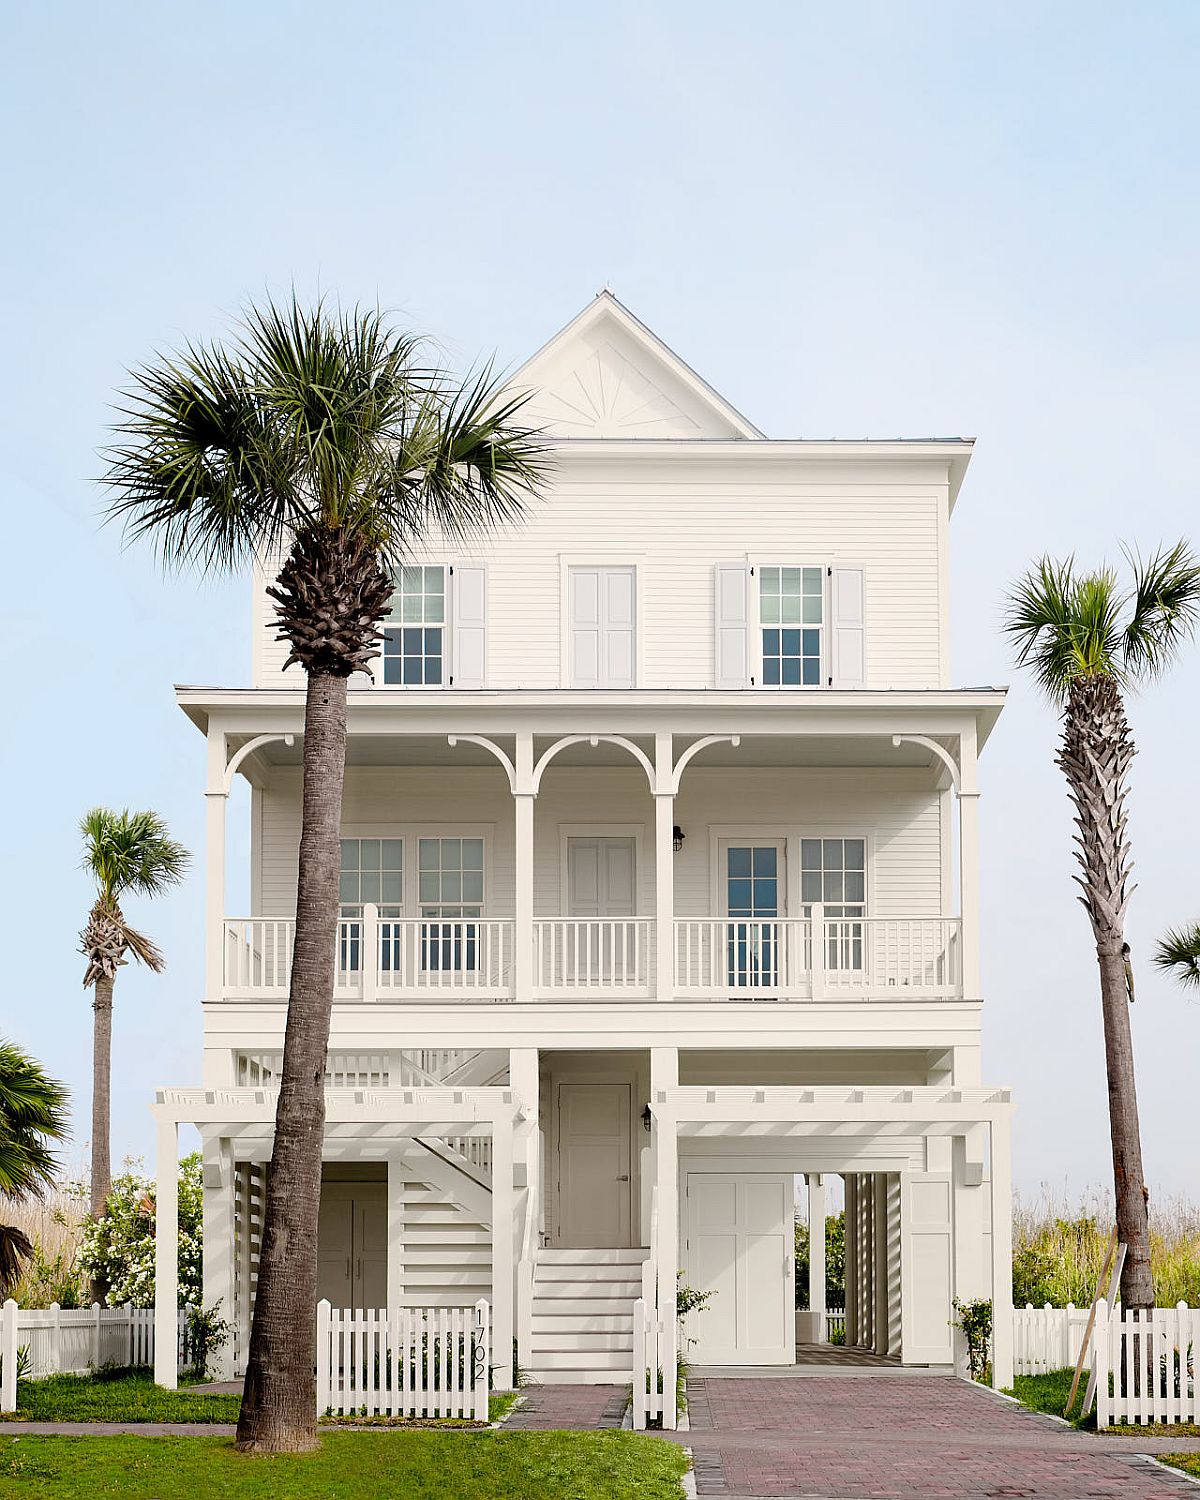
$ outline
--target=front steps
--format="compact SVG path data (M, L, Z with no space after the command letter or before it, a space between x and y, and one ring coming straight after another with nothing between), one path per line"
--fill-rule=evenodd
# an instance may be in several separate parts
M531 1368L525 1372L532 1381L543 1384L628 1384L632 1378L633 1354L633 1303L641 1294L641 1268L649 1253L643 1248L620 1249L543 1249L539 1254L533 1287Z

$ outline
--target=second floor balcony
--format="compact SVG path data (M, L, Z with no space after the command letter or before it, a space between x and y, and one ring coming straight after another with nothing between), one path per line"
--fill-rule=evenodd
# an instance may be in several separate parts
M670 947L672 971L665 987L659 985L659 948L655 918L535 917L523 935L512 918L404 919L383 915L369 903L360 915L339 921L335 970L335 1000L370 1003L458 1000L483 1002L678 999L719 1001L952 1000L963 997L961 920L957 917L884 917L829 915L819 903L799 918L678 917L673 920ZM295 923L286 917L225 919L222 996L233 1001L287 998ZM526 994L518 989L517 947L522 940L530 944L532 984Z

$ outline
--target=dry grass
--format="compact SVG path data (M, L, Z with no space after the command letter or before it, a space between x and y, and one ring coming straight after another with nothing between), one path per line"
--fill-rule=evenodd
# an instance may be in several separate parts
M88 1289L87 1277L75 1270L75 1259L86 1216L86 1202L77 1189L65 1186L51 1192L41 1201L31 1199L0 1206L4 1222L22 1230L35 1246L34 1259L26 1264L22 1277L10 1294L22 1307L48 1307L54 1300L65 1306L86 1305Z
M1096 1187L1072 1200L1046 1186L1036 1200L1013 1199L1014 1301L1018 1304L1084 1305L1091 1302L1113 1222L1112 1193ZM1200 1207L1182 1196L1151 1200L1151 1253L1158 1306L1185 1302L1192 1306L1200 1305Z

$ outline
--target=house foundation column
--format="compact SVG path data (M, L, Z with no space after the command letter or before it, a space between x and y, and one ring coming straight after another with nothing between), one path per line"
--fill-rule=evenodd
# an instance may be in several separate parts
M207 1137L203 1144L203 1304L206 1311L216 1310L222 1319L231 1323L236 1318L236 1295L234 1265L234 1159L231 1139L224 1137ZM235 1346L231 1339L211 1356L210 1379L226 1381L233 1378Z
M655 998L660 1001L672 1001L675 993L674 910L674 792L673 741L670 732L655 734L655 781L654 792L655 814L655 953L656 959Z
M404 1202L406 1171L403 1151L389 1155L387 1162L387 1304L390 1312L404 1305L405 1287L404 1246Z
M513 1354L515 1268L514 1264L515 1204L514 1179L514 1129L511 1120L496 1122L493 1135L492 1192L493 1213L492 1232L492 1354L495 1389L512 1390L514 1381Z
M828 1331L826 1317L827 1294L826 1287L826 1190L824 1174L810 1172L806 1177L808 1197L809 1264L809 1283L808 1296L812 1335L815 1342L827 1342Z
M997 1389L1011 1388L1014 1371L1012 1280L1011 1129L1008 1116L990 1122L991 1164L991 1210L993 1340L992 1363L992 1384Z
M656 1106L654 1125L655 1176L658 1193L658 1226L657 1289L658 1309L662 1330L662 1362L664 1385L663 1427L672 1430L677 1426L674 1393L678 1358L678 1325L675 1313L677 1276L680 1267L679 1248L680 1238L679 1229L680 1209L677 1122L673 1113L659 1113Z
M858 1179L856 1173L843 1174L844 1190L844 1337L847 1348L858 1344L858 1227L857 1204Z
M178 1127L177 1121L160 1116L157 1125L155 1237L154 1379L157 1385L170 1389L178 1387Z
M960 731L959 780L960 889L962 933L962 990L965 1001L978 1001L982 999L979 942L980 910L979 885L979 795L977 780L977 732L973 719Z
M887 1355L889 1351L889 1283L888 1270L889 1252L887 1178L886 1173L878 1172L872 1176L872 1213L873 1235L872 1258L873 1296L872 1318L874 1338L873 1349L878 1355Z

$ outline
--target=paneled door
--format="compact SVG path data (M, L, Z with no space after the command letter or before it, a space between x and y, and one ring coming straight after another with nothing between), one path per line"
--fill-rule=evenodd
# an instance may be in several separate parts
M637 952L637 932L631 919L635 912L635 842L632 837L570 837L567 842L567 887L568 915L573 918L596 919L573 925L563 952L564 979L570 983L625 983L638 976L643 956Z
M330 1183L323 1185L318 1226L318 1300L325 1298L336 1308L378 1309L387 1305L387 1210L386 1189L384 1183Z
M627 1083L559 1083L558 1088L558 1202L557 1245L574 1248L621 1248L631 1246L631 1086Z
M778 918L783 914L785 842L726 841L721 844L721 896L727 921L726 936L728 978L732 991L774 991L780 984L781 936Z
M576 688L631 688L635 686L636 570L632 567L572 567L569 571L568 596L570 686Z
M690 1362L697 1364L791 1364L795 1362L793 1206L794 1188L791 1175L759 1174L734 1175L689 1173L686 1180L688 1285L714 1294L705 1308L690 1317L686 1335L696 1341L688 1346Z

